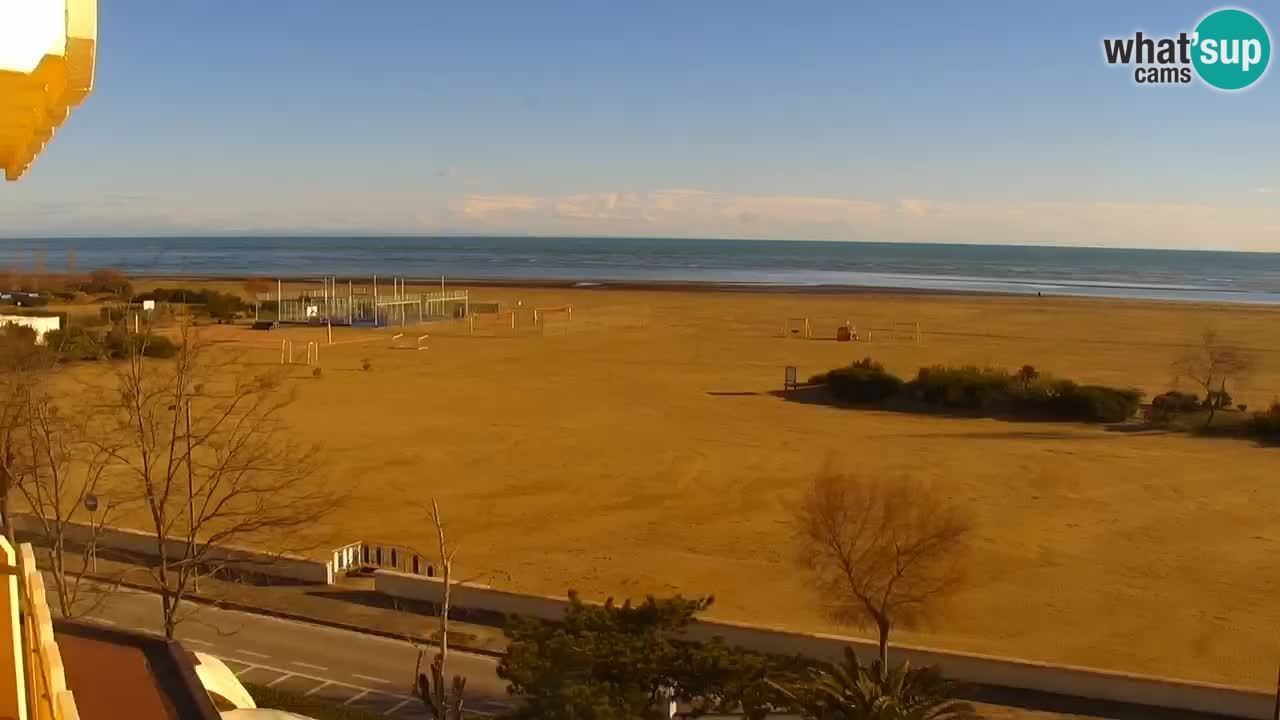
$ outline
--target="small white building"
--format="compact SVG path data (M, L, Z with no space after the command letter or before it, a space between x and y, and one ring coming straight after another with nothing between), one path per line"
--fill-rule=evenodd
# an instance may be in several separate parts
M0 314L0 326L15 325L31 328L36 333L36 344L44 344L45 336L49 331L61 329L61 318L57 316L49 316L45 317L39 316L14 315Z

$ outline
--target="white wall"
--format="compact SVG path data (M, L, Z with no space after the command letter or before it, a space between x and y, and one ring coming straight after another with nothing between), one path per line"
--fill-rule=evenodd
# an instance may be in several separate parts
M321 584L332 584L332 569L329 563L288 554L277 554L232 546L224 546L211 551L209 559L233 569L257 573L264 576ZM157 556L157 546L153 534L124 528L104 527L99 532L97 540L98 547L119 550L143 556ZM36 534L42 532L38 517L28 514L19 514L14 517L14 528L20 533ZM66 540L74 544L83 545L92 537L88 524L72 523L67 529ZM180 556L185 550L185 541L170 538L167 550L173 556Z
M36 344L44 344L44 335L51 330L59 330L61 326L61 318L57 316L45 317L10 315L0 315L0 326L10 324L33 328L36 334Z
M892 651L894 660L906 660L916 667L938 665L948 677L963 682L1160 707L1266 720L1272 717L1273 695L1248 689L1034 662L1025 660L895 645ZM830 635L792 632L715 620L698 620L690 627L689 636L696 639L723 638L726 643L759 652L787 655L800 655L830 662L842 657L844 647L851 646L861 657L874 658L877 644L868 640ZM568 606L568 599L511 593L480 585L454 585L450 603L456 607L530 616L559 621ZM375 573L375 589L389 596L438 604L442 599L443 583L438 579L380 570Z

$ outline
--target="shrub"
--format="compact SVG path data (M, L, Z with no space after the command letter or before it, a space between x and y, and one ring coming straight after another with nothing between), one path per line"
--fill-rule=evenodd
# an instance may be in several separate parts
M143 353L145 357L160 358L171 358L177 355L178 349L178 345L167 337L158 335L154 335L147 338L143 347Z
M173 358L177 353L178 345L167 337L156 335L145 336L140 338L129 333L121 327L117 327L110 330L106 335L103 342L107 356L114 359L122 359L128 357L135 349L138 343L142 343L141 351L144 357L159 358Z
M36 342L36 334L34 330L28 327L10 323L0 325L0 361L6 367L14 367L26 365L28 361L33 360L39 351Z
M1210 391L1207 395L1203 405L1207 408L1210 407L1217 409L1222 409L1231 407L1233 403L1231 395L1225 390L1220 390L1216 391Z
M1030 365L1023 365L1016 375L1017 380L1025 387L1039 379L1040 375L1036 368Z
M312 376L317 379L322 378L322 369L319 367L315 367L312 372Z
M1081 386L1068 393L1061 395L1059 413L1051 416L1060 419L1072 419L1087 422L1101 422L1116 423L1126 421L1135 414L1142 396L1141 392L1134 389L1120 389L1101 386Z
M1256 436L1261 440L1269 442L1280 442L1280 399L1274 400L1268 410L1255 415L1252 421L1252 428Z
M1200 409L1201 403L1197 395L1189 393L1184 393L1177 391L1168 391L1152 399L1152 409L1164 413L1193 412Z
M239 296L212 290L179 288L157 288L136 296L131 300L136 303L148 300L165 303L175 303L196 306L203 306L205 312L215 320L233 320L248 307Z
M361 369L366 372L371 371L373 367L371 361L366 358L361 360Z
M823 377L833 396L842 401L855 404L871 404L880 403L897 394L903 386L903 381L885 370L881 364L867 358L843 368L839 368L826 373Z
M1008 372L1002 369L971 366L957 367L933 366L920 369L915 380L908 384L908 391L913 398L922 402L940 407L992 413L1002 413L1010 410L1009 403L1012 392L1012 379Z
M86 280L82 281L78 288L81 292L92 293L107 293L122 296L132 295L132 285L126 276L116 270L108 268L102 268L91 272Z
M63 360L95 360L103 355L103 336L79 326L71 326L58 330L54 330L45 334L45 344Z

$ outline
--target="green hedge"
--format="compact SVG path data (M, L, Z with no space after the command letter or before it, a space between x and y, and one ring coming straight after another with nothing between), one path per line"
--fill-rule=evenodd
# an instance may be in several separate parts
M906 382L886 371L881 364L868 359L812 377L810 383L827 385L835 399L852 404L873 405L892 403L896 408L921 411L929 408L981 416L1089 422L1122 422L1136 414L1141 395L1137 390L1078 384L1071 381L1043 376L1030 366L1025 366L1015 373L999 368L931 366L920 369L913 380Z
M134 297L131 302L138 303L147 300L169 303L177 303L204 307L205 312L215 319L233 319L238 314L245 311L249 308L239 296L212 290L179 288L158 288Z
M903 386L903 381L885 370L881 364L866 358L845 367L832 370L827 373L810 379L810 384L826 384L836 398L844 402L855 404L868 404L881 403L898 394Z
M56 353L65 361L108 359L123 359L130 355L139 339L118 327L104 332L99 329L73 326L58 330L51 331L45 335L46 346ZM142 350L144 357L163 358L173 358L179 349L176 343L164 336L154 335L146 338Z
M1259 439L1266 442L1280 442L1280 400L1274 400L1267 411L1255 414L1252 423L1252 430Z

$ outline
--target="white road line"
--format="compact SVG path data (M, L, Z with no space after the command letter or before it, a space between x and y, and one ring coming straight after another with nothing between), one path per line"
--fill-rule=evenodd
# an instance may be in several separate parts
M412 700L408 698L401 701L383 713L384 716L389 716L393 714Z
M265 686L269 688L272 687L292 677L292 674L283 674L270 682Z
M332 682L328 681L324 681L324 682L309 690L302 694L305 696L309 696L333 684Z
M349 698L342 705L349 705L354 702L362 698L370 692L369 690L362 690L360 693Z
M240 659L222 656L217 656L222 660L246 666L242 671L235 673L239 676L252 670L258 669L278 674L286 674L320 683L322 687L331 685L359 691L359 695L348 699L347 703L352 702L370 693L396 700L404 700L415 701L419 699L415 696L406 695L392 691L365 687L351 683L335 680L286 669L259 664L252 664ZM490 716L496 713L474 710L474 714ZM388 682L375 678L365 678L382 682ZM321 688L313 688L312 693Z
M91 618L92 621L101 624L111 626L115 626L118 624L114 621L101 618Z
M234 671L237 677L241 677L245 674L255 669L258 669L258 666L249 664L242 669L238 671Z
M240 654L266 659L270 657L269 655L255 652L247 650L237 648L232 650L232 652L240 653Z
M352 676L358 678L375 683L388 685L392 683L387 680L380 678L364 675L356 673L352 673Z
M209 641L203 640L196 638L184 637L179 639L181 643L189 643L212 647L214 643Z
M321 666L304 662L296 661L290 661L290 664L315 670L320 671L326 671L328 668Z

